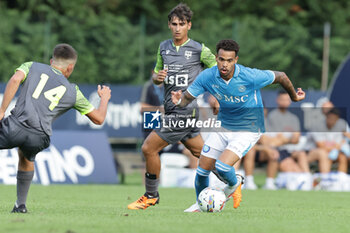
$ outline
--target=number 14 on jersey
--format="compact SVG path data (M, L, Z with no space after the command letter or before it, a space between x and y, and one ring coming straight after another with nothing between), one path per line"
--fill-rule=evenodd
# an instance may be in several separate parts
M43 93L45 98L49 100L52 103L48 106L51 111L58 105L59 101L65 93L66 91L66 87L62 85L59 86L46 91ZM49 78L49 76L48 75L43 73L40 77L40 80L32 95L32 96L34 99L38 99L42 92Z

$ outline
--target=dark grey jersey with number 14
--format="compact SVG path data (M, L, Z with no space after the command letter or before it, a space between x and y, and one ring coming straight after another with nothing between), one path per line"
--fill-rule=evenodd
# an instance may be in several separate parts
M48 65L34 62L28 62L23 64L17 69L23 72L26 77L22 84L20 94L17 100L15 108L11 112L11 114L18 119L21 124L27 127L33 128L41 132L45 132L47 135L51 135L52 131L51 126L53 120L71 108L75 108L82 114L86 114L92 111L94 108L82 94L76 85L69 82L60 71Z
M196 100L185 108L176 107L172 102L171 97L171 92L181 90L184 92L195 79L198 74L202 71L204 66L211 67L216 64L215 56L211 52L205 45L190 39L181 46L175 46L172 39L161 42L159 47L156 66L154 70L157 74L161 70L168 69L167 76L164 81L164 107L166 115L173 114L190 115L194 114L194 110L197 106Z

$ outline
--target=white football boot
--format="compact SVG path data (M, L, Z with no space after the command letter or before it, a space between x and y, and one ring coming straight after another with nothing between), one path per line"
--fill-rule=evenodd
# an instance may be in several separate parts
M198 204L198 202L197 202L188 208L183 211L185 212L202 212Z

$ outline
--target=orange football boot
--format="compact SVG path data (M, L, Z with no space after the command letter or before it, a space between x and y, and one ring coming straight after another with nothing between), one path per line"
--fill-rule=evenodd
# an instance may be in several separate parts
M238 208L240 205L241 200L242 202L242 194L241 189L242 183L240 184L239 185L235 191L232 196L233 198L233 206L234 208Z
M144 195L139 198L139 199L132 203L128 205L128 209L135 209L133 210L141 209L145 209L151 206L155 205L159 203L159 196L152 197L148 195L145 193Z

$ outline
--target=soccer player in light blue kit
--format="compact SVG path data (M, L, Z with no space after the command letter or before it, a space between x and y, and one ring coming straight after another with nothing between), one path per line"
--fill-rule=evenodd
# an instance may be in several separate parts
M243 177L236 174L233 165L243 157L255 144L265 130L262 99L259 89L271 84L279 83L288 93L293 101L302 101L305 97L305 93L300 87L296 92L293 85L285 73L276 71L253 69L237 64L238 58L239 45L234 40L221 40L216 47L217 54L216 56L217 66L207 69L200 73L192 84L183 94L182 91L172 92L172 99L173 103L180 107L185 107L198 96L206 91L215 96L220 104L220 108L218 118L221 122L222 127L219 132L212 132L205 142L205 144L202 149L196 174L195 185L197 199L200 192L209 185L209 173L215 167L220 175L226 180L228 184L224 189L227 200L232 196L234 203L234 208L239 207L241 200L241 185L243 182ZM184 212L201 212L197 202L189 208Z

